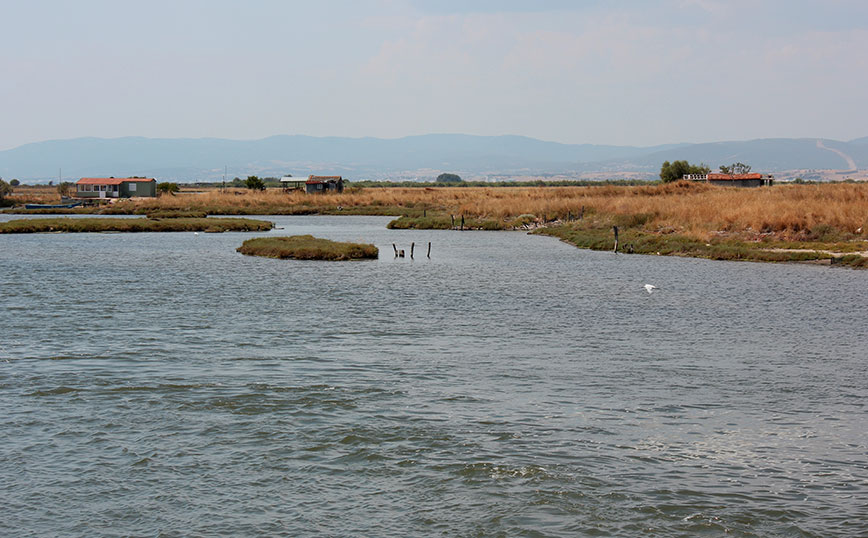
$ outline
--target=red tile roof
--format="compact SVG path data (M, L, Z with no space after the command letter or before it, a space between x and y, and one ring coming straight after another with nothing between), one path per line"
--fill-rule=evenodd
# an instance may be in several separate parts
M762 179L762 174L758 173L738 174L708 173L706 178L709 180L749 180Z
M124 182L151 182L156 180L152 178L82 178L76 183L83 185L89 184L102 185L119 185Z

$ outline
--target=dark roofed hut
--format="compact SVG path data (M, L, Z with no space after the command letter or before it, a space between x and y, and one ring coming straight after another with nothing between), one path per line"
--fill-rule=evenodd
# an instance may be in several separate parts
M707 176L707 182L714 185L745 187L758 187L766 185L771 185L773 182L773 177L769 175L765 175L758 173L735 174L709 173Z
M339 193L343 192L343 183L342 176L317 176L311 175L306 182L306 193L320 193L335 192Z

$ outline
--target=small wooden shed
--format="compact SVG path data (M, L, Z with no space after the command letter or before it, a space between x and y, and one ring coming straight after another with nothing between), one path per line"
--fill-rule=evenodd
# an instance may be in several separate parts
M320 194L330 192L342 192L344 186L342 176L318 176L310 175L306 183L306 193L316 193Z

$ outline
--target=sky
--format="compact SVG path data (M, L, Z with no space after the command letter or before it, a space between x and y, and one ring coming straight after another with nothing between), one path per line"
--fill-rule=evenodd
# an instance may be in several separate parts
M126 136L255 139L281 134L393 138L430 133L513 134L560 142L646 146L682 142L705 142L777 137L814 137L847 140L868 135L868 3L863 0L570 0L305 0L153 0L138 2L119 0L31 1L0 0L0 150L49 139Z

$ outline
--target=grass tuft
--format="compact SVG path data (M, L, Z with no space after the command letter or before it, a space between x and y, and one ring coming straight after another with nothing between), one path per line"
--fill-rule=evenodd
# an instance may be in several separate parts
M378 249L375 245L344 242L338 242L314 237L309 235L301 236L279 237L263 237L246 240L236 251L246 255L285 259L342 261L349 260L374 259L378 258Z

